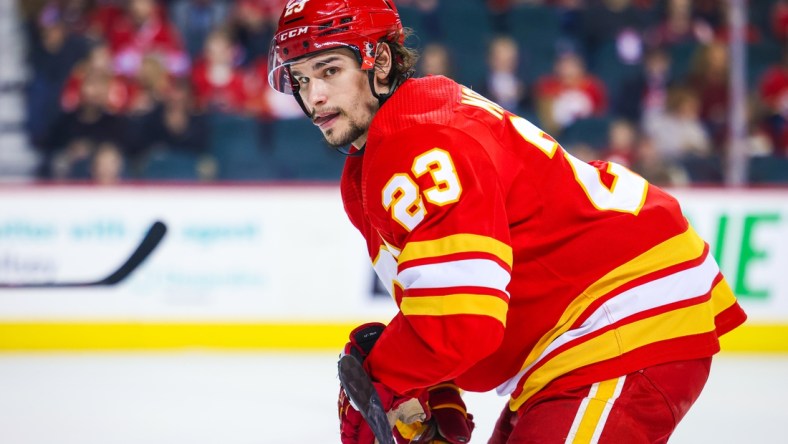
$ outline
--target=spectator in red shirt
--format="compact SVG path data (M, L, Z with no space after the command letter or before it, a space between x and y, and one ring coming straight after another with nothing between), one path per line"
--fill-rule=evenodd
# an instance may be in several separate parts
M770 67L763 75L758 86L758 93L760 101L764 109L765 117L763 121L763 125L770 138L775 151L779 154L788 156L788 48L784 52L782 63Z
M67 112L75 110L80 106L82 98L81 90L84 79L92 73L100 73L109 78L108 94L106 106L109 112L116 114L127 111L131 102L133 86L129 79L113 74L112 63L112 57L107 44L100 42L91 48L86 58L74 67L62 90L60 97L61 108Z
M195 104L200 111L218 111L232 113L240 113L246 110L247 97L246 93L245 76L236 61L237 52L230 35L225 30L215 30L207 37L203 53L203 57L196 62L192 71L192 80L195 96Z
M543 77L537 81L534 92L537 110L542 125L547 132L557 134L564 128L578 119L593 116L601 116L606 112L607 104L607 94L603 83L596 77L587 72L584 62L577 53L570 51L560 53L555 63L553 73Z
M174 76L184 76L189 70L189 60L176 27L167 20L163 8L154 0L128 0L127 8L121 16L111 16L109 27L106 31L106 37L113 55L114 67L117 73L131 77L135 76L139 70L145 55L154 55L160 58L168 73Z

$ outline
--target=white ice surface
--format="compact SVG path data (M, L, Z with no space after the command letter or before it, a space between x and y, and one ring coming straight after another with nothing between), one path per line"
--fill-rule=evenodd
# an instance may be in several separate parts
M219 353L192 351L174 353L0 354L0 444L255 444L339 443L336 414L336 354ZM788 443L785 430L788 425L788 355L729 355L717 356L704 393L677 430L671 443ZM492 394L466 394L466 400L479 425L472 441L484 444L505 400Z

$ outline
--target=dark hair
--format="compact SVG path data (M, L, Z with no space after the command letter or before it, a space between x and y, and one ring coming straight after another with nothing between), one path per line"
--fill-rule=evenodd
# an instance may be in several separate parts
M386 41L390 48L392 53L393 61L392 68L387 79L390 84L398 84L404 81L413 75L415 71L415 66L419 57L417 50L410 48L396 41ZM413 32L411 29L405 28L403 32L406 40Z

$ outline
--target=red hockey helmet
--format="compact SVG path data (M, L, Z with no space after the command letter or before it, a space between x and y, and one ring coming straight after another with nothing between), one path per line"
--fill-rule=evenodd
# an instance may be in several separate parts
M270 47L268 63L268 79L271 86L281 92L292 94L297 92L298 85L290 79L289 65L297 59L325 50L343 47L353 50L359 60L362 69L368 70L374 67L377 44L381 41L395 41L403 44L404 34L399 14L392 0L289 0L283 11L278 23L278 28Z

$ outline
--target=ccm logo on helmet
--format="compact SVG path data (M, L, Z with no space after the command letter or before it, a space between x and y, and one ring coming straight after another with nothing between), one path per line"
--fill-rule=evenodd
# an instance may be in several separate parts
M309 0L289 0L286 6L285 11L284 18L294 13L297 13L302 11Z
M277 36L277 38L280 43L292 38L299 36L303 34L307 34L308 30L307 26L296 28L282 33Z

